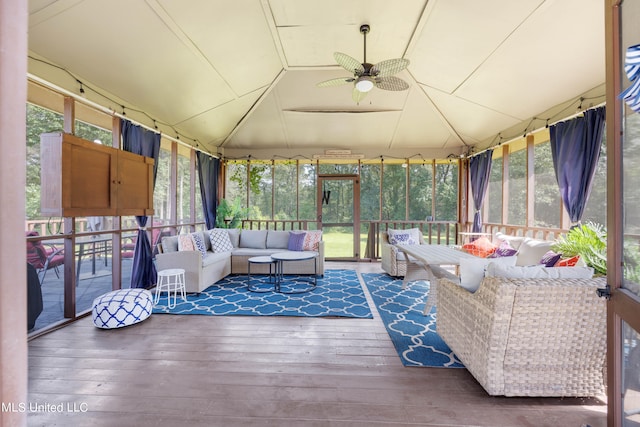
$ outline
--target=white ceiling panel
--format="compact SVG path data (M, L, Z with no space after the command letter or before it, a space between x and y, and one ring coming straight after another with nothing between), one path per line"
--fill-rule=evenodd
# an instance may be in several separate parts
M518 124L521 120L489 109L485 107L444 93L436 90L425 87L425 91L436 107L448 121L459 135L473 136L474 141L465 141L471 144L478 141L492 136L498 133L502 130Z
M252 0L237 0L232 2L225 0L190 0L187 8L183 0L158 0L161 5L194 45L201 51L215 70L219 72L235 93L240 96L261 87L269 85L282 69L283 65L280 60L273 38L263 36L269 33L269 27L260 3Z
M492 53L543 1L539 0L520 0L516 1L490 0L477 1L469 0L435 0L424 28L411 55L412 62L411 71L419 77L419 83L433 87L450 94L473 73L475 69L487 59Z
M548 106L558 104L602 83L605 79L603 6L601 0L557 0L546 2L510 37L500 47L456 93L460 97L487 107L524 120L544 110ZM580 19L566 19L580 10Z
M394 126L398 121L401 112L397 111L387 112L345 113L313 113L285 111L283 115L289 134L290 141L297 147L306 148L306 147L322 149L327 148L337 148L372 147L385 148L392 139Z

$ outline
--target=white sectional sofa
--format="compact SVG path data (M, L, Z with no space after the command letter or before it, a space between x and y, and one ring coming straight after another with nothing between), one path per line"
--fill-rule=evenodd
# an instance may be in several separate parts
M180 268L185 269L185 279L186 291L190 293L199 293L220 280L230 274L246 274L248 270L248 259L255 256L270 255L277 252L287 251L290 231L227 229L232 247L228 250L216 252L211 243L208 232L198 232L205 243L206 252L202 253L198 250L187 250L179 251L178 246L178 236L163 237L161 244L162 252L156 256L156 266L158 271L173 268ZM316 251L318 255L315 259L283 263L283 274L316 274L320 276L324 275L324 242L320 240L317 245ZM269 265L252 265L252 273L268 273Z

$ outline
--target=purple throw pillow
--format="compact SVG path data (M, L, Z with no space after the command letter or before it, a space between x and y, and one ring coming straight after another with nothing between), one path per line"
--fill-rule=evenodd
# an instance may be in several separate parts
M554 267L556 263L560 260L562 254L556 253L552 251L547 251L543 256L540 261L540 264L544 264L547 267Z
M305 232L290 232L288 244L288 250L293 251L303 251L304 242L306 234Z
M517 250L511 247L509 243L505 241L503 241L493 254L492 252L492 254L487 258L493 258L508 257L513 256L517 254Z

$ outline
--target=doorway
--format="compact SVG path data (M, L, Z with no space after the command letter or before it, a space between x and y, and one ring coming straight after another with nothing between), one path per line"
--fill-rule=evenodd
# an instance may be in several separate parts
M359 211L360 189L359 175L319 175L317 199L319 228L323 231L323 239L325 247L325 259L329 260L356 261L360 259L360 215Z

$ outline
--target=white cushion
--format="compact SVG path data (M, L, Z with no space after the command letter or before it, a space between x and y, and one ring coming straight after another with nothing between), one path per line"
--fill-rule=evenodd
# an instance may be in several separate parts
M525 237L521 236L515 236L509 235L499 232L498 231L495 235L498 240L508 242L511 247L517 250L518 250L520 246L525 239Z
M399 230L390 229L387 231L388 235L389 243L394 245L397 244L415 245L420 244L420 230L417 228L411 228L413 229Z
M243 230L240 234L240 247L245 248L266 249L267 230Z
M528 237L519 245L516 265L521 266L534 265L538 265L543 257L551 248L554 243L555 242L533 239Z
M233 248L228 231L225 229L215 228L208 231L210 241L213 252L217 253L224 252L230 252Z
M460 286L474 293L479 287L485 275L485 269L490 263L494 263L502 265L515 265L517 256L510 256L512 257L488 258L467 258L461 259L460 266Z
M94 325L98 328L107 329L119 328L141 322L150 316L153 308L153 297L150 291L143 289L122 289L120 290L112 291L94 299L92 309L92 317Z
M281 231L269 230L267 235L266 242L266 248L273 249L288 249L288 245L289 241L290 233L289 231Z
M545 267L544 265L524 266L508 266L491 263L487 267L486 276L521 279L545 278L554 279L592 279L594 271L591 267Z

